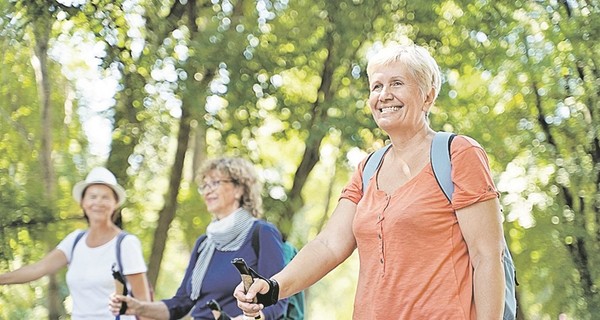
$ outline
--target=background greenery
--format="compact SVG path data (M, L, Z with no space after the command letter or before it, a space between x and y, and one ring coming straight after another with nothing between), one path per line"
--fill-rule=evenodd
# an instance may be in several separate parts
M125 228L142 239L157 299L171 296L180 281L194 239L203 232L209 219L192 178L204 158L235 154L255 161L264 180L265 215L299 247L315 236L327 219L358 159L385 143L385 135L375 127L365 102L368 93L364 68L370 49L391 41L420 44L430 49L442 69L445 84L431 116L433 128L469 135L478 140L488 152L504 206L506 235L518 268L520 319L591 319L600 314L599 275L600 251L600 136L598 131L600 106L600 3L596 0L500 1L246 0L7 0L0 3L0 273L40 259L74 228L86 228L79 208L70 195L71 188L95 165L107 165L127 189L129 199L121 213ZM0 319L68 319L69 299L63 273L24 285L0 286ZM308 319L350 319L358 264L354 256L308 291Z

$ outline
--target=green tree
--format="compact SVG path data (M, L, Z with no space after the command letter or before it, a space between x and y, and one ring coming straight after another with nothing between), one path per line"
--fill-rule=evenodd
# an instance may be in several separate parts
M11 269L40 257L75 227L85 227L69 189L94 165L105 163L128 189L128 202L121 214L126 228L142 237L150 266L150 277L160 298L173 292L186 261L187 250L209 221L192 178L206 157L238 154L254 161L265 177L265 215L300 247L320 230L353 168L353 160L386 143L386 136L374 124L365 101L367 96L366 57L372 49L389 41L414 42L429 48L441 67L445 83L431 115L432 127L473 136L488 152L506 214L505 232L518 266L520 318L549 319L562 314L588 320L600 312L595 265L600 247L598 212L599 144L596 115L598 107L598 1L527 1L508 3L481 1L294 1L119 1L97 0L69 4L65 1L11 1L0 3L1 86L0 127L0 215L0 270ZM79 40L101 48L95 58L98 75L118 82L113 105L101 113L111 124L111 152L101 155L91 153L83 125L90 110L79 82L83 76L82 59L63 60L55 51ZM313 317L349 318L353 299L328 295L332 286L352 292L356 271L354 258L312 288L308 298ZM44 294L57 299L49 308L34 292L41 283L16 287L21 299L6 304L9 292L0 287L1 316L9 318L57 317L67 288L59 281L56 294Z

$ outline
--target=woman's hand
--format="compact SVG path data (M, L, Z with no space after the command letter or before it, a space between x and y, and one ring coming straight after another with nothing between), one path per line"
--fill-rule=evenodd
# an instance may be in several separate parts
M264 305L254 302L255 298L258 293L264 294L268 292L270 288L268 283L264 280L255 277L253 284L249 288L245 293L243 281L235 288L233 296L237 299L238 303L238 307L243 311L245 315L253 317L259 314L264 307Z
M114 293L110 296L109 303L109 308L111 313L116 316L118 315L123 303L128 304L124 314L127 315L135 315L143 319L150 318L148 319L166 320L170 318L169 310L166 304L162 301L155 302L138 300L129 296L125 296Z
M125 315L134 315L138 314L139 310L138 310L141 306L141 302L134 298L113 293L110 297L109 304L109 308L112 314L116 316L119 315L122 304L125 303L127 304L127 308L125 311Z

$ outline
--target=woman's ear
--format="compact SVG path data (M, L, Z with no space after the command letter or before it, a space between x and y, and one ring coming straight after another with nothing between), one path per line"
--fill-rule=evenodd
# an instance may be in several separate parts
M423 107L423 111L427 113L429 112L429 110L433 104L434 100L436 96L436 92L435 88L432 87L429 91L425 96L424 104Z
M243 197L244 193L244 190L242 186L237 186L236 189L235 194L235 198L237 201L241 201Z

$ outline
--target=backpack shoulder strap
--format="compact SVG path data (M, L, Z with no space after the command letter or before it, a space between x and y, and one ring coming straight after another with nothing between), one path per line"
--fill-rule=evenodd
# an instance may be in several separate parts
M450 151L451 143L456 134L448 132L437 132L432 143L430 153L430 159L434 176L439 185L449 202L452 200L452 195L454 191L454 187L451 176L451 164Z
M251 238L252 243L252 247L258 260L260 248L260 238L259 240L260 230L262 225L260 221L257 221L252 233L252 240Z
M121 256L121 244L123 240L128 234L127 232L122 230L117 236L116 251L116 256L119 269L123 275L123 268Z
M77 235L74 241L73 245L71 249L71 262L73 259L74 250L76 246L83 236L87 231L85 230L81 230Z
M388 149L393 145L389 144L373 152L368 156L367 160L363 169L362 182L362 189L363 193L364 193L372 176L373 176L377 169L380 165L383 159L383 156Z

